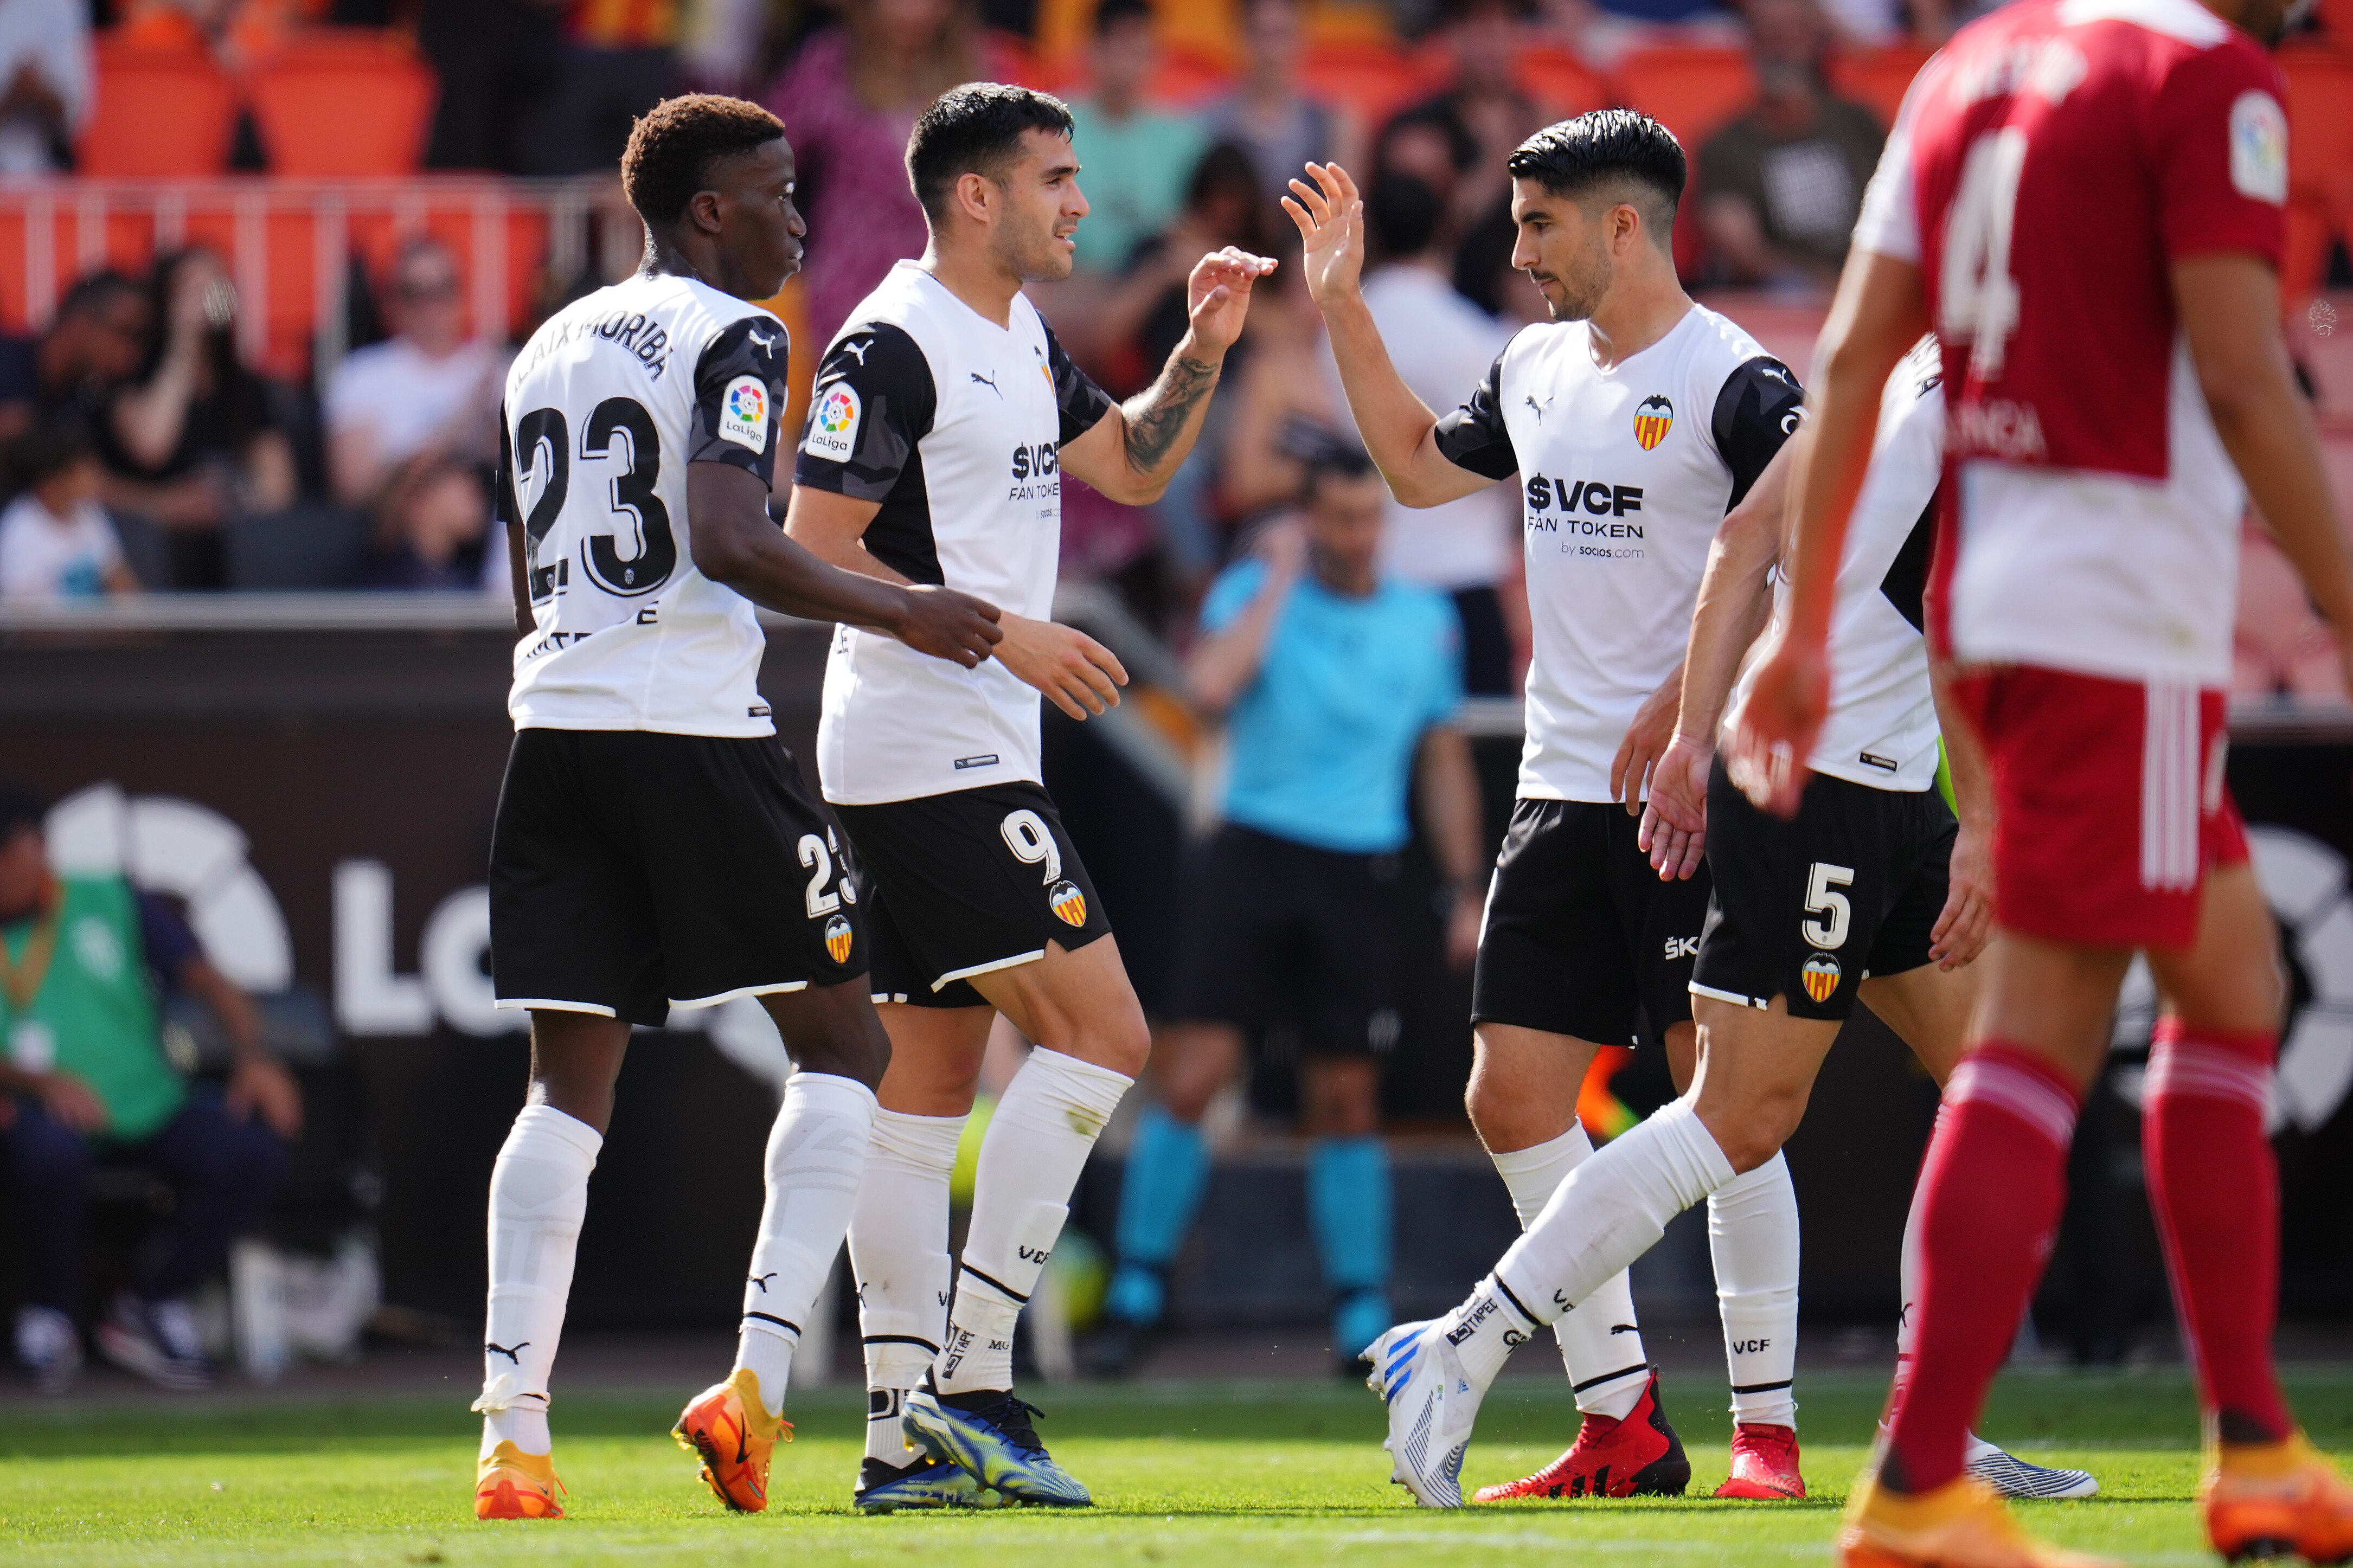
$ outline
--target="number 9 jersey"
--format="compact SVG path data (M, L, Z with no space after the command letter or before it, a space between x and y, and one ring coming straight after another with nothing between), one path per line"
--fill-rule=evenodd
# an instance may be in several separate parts
M535 331L512 363L504 386L497 501L501 521L522 525L534 631L516 644L509 712L518 729L636 730L725 738L773 734L770 710L755 687L765 640L751 602L696 571L687 521L687 466L723 461L772 481L788 351L786 329L768 310L676 275L640 273L569 305Z

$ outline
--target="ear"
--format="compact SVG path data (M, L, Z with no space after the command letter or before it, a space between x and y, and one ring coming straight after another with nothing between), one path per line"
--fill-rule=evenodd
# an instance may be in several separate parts
M691 196L682 216L684 222L699 232L716 237L723 228L720 194L712 190L701 190Z
M994 183L986 175L974 172L967 172L957 176L951 194L954 205L971 220L984 225L992 221L997 190Z

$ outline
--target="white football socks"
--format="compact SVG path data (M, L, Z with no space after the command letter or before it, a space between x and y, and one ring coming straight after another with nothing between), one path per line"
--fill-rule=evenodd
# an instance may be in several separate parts
M801 1330L842 1244L867 1159L877 1107L872 1090L846 1077L799 1071L789 1080L767 1142L765 1164L765 1203L746 1281L735 1368L752 1370L758 1377L761 1401L769 1415L780 1415Z
M480 1457L488 1458L500 1441L511 1441L527 1454L550 1453L547 1388L574 1270L576 1242L586 1215L587 1184L603 1141L599 1132L546 1104L533 1103L520 1111L493 1166L489 1202L489 1289L484 1345L485 1385L472 1409L486 1415Z
M1686 1100L1677 1100L1598 1152L1570 1173L1536 1219L1506 1253L1493 1275L1523 1308L1549 1321L1590 1296L1658 1242L1670 1220L1734 1178L1735 1171Z
M944 1394L1010 1389L1013 1330L1021 1308L1029 1300L1067 1216L1067 1204L1095 1141L1132 1080L1124 1075L1041 1047L1017 1071L998 1102L978 1154L974 1205L945 1339L934 1367L935 1386Z
M1629 1276L1621 1270L1573 1310L1564 1312L1552 1325L1579 1411L1622 1420L1639 1401L1649 1378L1647 1358L1632 1305ZM1505 1184L1523 1230L1532 1224L1566 1177L1595 1152L1582 1125L1573 1121L1568 1131L1554 1140L1522 1150L1490 1154Z
M899 1419L905 1392L920 1384L944 1336L951 1274L948 1250L951 1177L966 1118L917 1116L881 1109L874 1116L869 1154L849 1227L849 1247L857 1290L870 1404L867 1455L901 1467L910 1458Z
M1783 1155L1779 1155L1714 1191L1707 1199L1710 1246L1716 1279L1732 1390L1732 1412L1739 1423L1795 1427L1796 1407L1793 1392L1800 1258L1799 1223L1794 1191Z
M1529 1309L1493 1274L1479 1283L1467 1300L1439 1321L1438 1328L1455 1352L1464 1373L1482 1392L1490 1387L1514 1348L1529 1340L1540 1325Z

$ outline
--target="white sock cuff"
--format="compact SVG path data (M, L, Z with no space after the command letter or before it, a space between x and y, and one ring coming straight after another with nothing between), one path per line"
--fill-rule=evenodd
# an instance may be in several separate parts
M603 1136L581 1121L541 1101L528 1104L517 1114L501 1154L523 1144L537 1145L551 1142L575 1155L582 1164L592 1169L601 1150ZM552 1152L533 1147L533 1153L542 1155Z
M1698 1119L1692 1100L1683 1097L1654 1112L1649 1121L1663 1142L1684 1157L1682 1161L1661 1161L1685 1208L1701 1201L1707 1194L1736 1180L1733 1166L1704 1123Z
M1738 1174L1711 1193L1708 1201L1712 1211L1736 1215L1761 1194L1777 1194L1777 1189L1790 1184L1784 1154L1777 1152L1772 1159L1748 1172Z
M1593 1145L1581 1123L1573 1121L1568 1131L1550 1141L1516 1151L1491 1152L1492 1163L1508 1184L1514 1179L1559 1163L1565 1170L1572 1169L1593 1152Z
M859 1080L843 1076L802 1070L797 1070L786 1083L783 1098L788 1105L797 1100L812 1107L870 1120L881 1110L873 1090Z
M1040 1047L1035 1048L1008 1085L1008 1098L1023 1088L1040 1092L1073 1110L1092 1114L1098 1132L1134 1081L1130 1077L1072 1056Z
M903 1113L878 1107L873 1116L870 1160L890 1159L912 1169L934 1171L944 1175L952 1171L968 1116L935 1117Z

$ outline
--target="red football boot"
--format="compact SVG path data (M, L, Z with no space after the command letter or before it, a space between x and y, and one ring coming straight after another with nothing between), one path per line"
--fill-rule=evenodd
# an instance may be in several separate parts
M1713 1494L1717 1498L1768 1500L1803 1500L1807 1494L1799 1466L1799 1448L1793 1427L1744 1423L1737 1426L1730 1449L1730 1476Z
M1527 1478L1479 1489L1473 1500L1482 1503L1515 1500L1561 1500L1588 1497L1681 1496L1689 1483L1690 1467L1680 1440L1660 1406L1658 1377L1653 1372L1636 1404L1622 1420L1588 1413L1574 1446L1550 1465Z

